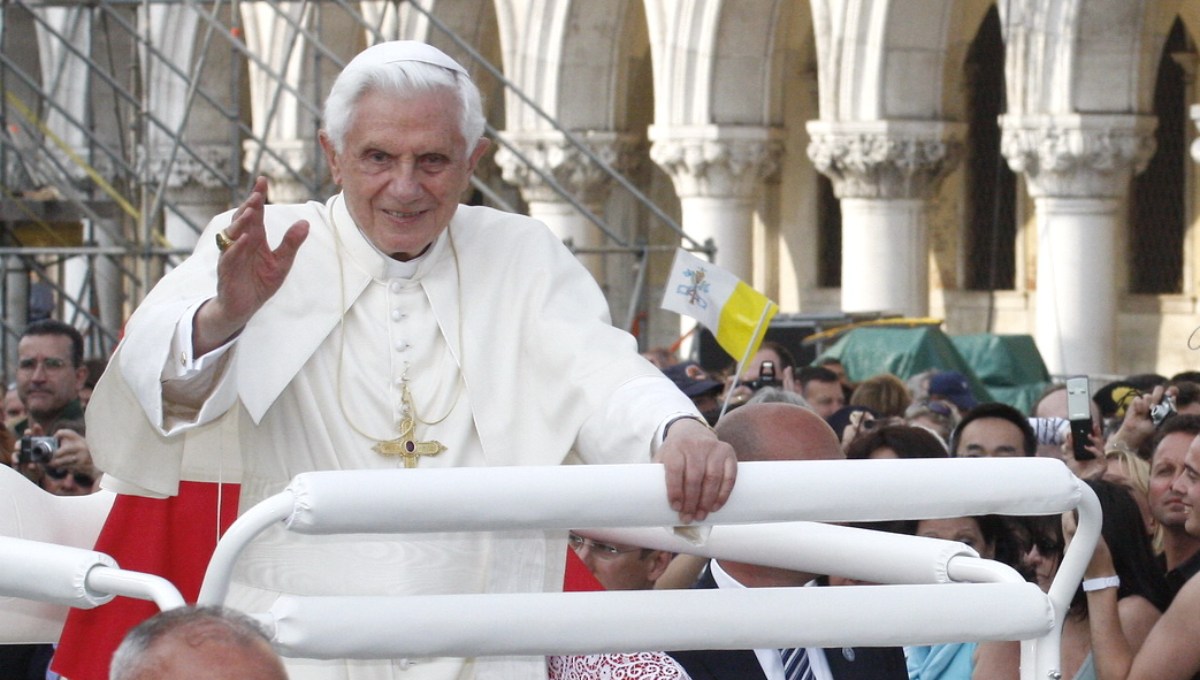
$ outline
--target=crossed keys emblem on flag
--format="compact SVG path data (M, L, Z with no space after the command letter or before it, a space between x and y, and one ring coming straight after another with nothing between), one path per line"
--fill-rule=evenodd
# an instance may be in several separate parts
M692 282L689 284L681 284L676 291L680 294L687 296L689 304L697 306L704 310L708 305L708 300L702 296L702 293L708 293L710 286L706 280L706 271L702 268L686 269L683 274Z

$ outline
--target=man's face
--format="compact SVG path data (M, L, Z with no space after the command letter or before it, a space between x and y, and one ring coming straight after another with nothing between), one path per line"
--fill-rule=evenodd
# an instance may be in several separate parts
M1169 529L1183 529L1187 515L1182 493L1175 489L1176 482L1184 472L1184 463L1190 445L1197 437L1187 432L1174 432L1163 438L1153 454L1148 485L1148 499L1150 512L1157 522Z
M68 470L62 469L58 470L43 470L40 486L47 492L57 496L84 496L93 493L95 486L95 480L83 474L76 474Z
M1200 537L1200 438L1196 438L1189 446L1184 461L1184 473L1178 476L1173 486L1176 491L1182 495L1184 508L1186 513L1185 528L1188 534L1194 537Z
M823 418L827 418L844 406L845 400L844 394L840 384L836 382L827 382L812 380L803 387L803 396L817 414Z
M669 554L655 550L647 550L634 546L600 543L571 534L570 544L582 561L606 590L625 590L652 589L656 580L661 576L669 559Z
M86 379L87 371L85 367L72 366L72 343L69 337L58 335L38 335L22 337L18 345L17 391L30 415L36 420L46 420L54 418L71 402L76 398Z
M341 185L348 210L366 237L381 251L398 260L408 260L420 254L446 228L456 210L460 194L468 187L469 179L488 144L482 140L470 151L458 125L459 102L455 93L445 88L407 98L376 91L365 92L358 100L340 153L335 151L331 141L322 132L321 141L337 184Z
M959 457L1017 457L1025 455L1024 440L1021 430L1014 424L1002 418L985 418L974 419L964 427L959 438L955 455Z

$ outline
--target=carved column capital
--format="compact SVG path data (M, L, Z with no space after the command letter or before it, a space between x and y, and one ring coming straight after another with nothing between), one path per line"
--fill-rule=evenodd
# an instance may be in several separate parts
M680 198L702 197L747 199L754 196L764 182L776 175L783 151L782 134L778 129L754 126L693 126L675 127L651 126L651 158L671 176Z
M186 148L175 149L168 143L147 147L143 146L139 151L140 169L148 175L164 182L169 189L219 189L227 186L227 178L232 176L235 161L228 146L214 144L190 145Z
M582 150L556 131L514 131L502 133L503 139L514 147L516 152L504 146L498 147L494 160L501 169L504 180L520 189L527 201L553 202L562 200L555 190L538 171L547 175L586 205L594 206L602 204L613 180ZM590 152L618 171L625 172L635 167L637 159L638 139L632 134L602 131L582 131L574 133L586 146Z
M1034 116L1008 115L1001 117L1002 135L1001 150L1013 170L1026 176L1030 192L1035 197L1091 198L1123 196L1127 190L1130 177L1143 170L1155 150L1154 132L1158 121L1152 116L1122 115L1072 115L1058 116Z
M917 121L826 122L817 120L806 124L811 139L806 152L816 169L833 180L835 193L841 198L926 198L934 194L940 181L956 167L962 156L963 124Z

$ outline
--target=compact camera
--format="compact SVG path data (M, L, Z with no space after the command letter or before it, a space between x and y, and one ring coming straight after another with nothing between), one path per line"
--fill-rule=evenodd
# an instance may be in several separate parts
M22 464L31 463L47 464L59 448L58 440L53 436L36 436L26 435L21 438L18 457L18 462Z
M1151 420L1155 427L1159 426L1163 421L1177 412L1174 397L1166 395L1159 404L1152 406L1149 413Z
M778 378L773 361L763 361L760 367L759 375L757 379L747 382L746 385L752 390L757 390L766 387L777 387L782 385L782 381Z

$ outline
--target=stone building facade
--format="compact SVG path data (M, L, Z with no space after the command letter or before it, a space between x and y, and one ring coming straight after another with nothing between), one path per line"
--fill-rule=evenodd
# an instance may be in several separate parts
M1195 81L1200 3L1184 0L465 0L266 2L214 3L65 3L13 0L3 9L5 67L32 75L6 79L6 94L38 102L39 123L11 125L5 142L18 154L42 153L6 181L10 186L50 175L73 185L68 194L98 195L96 175L121 174L121 162L50 162L67 147L95 159L97 145L128 138L115 85L96 75L106 60L137 95L133 119L142 130L123 157L136 186L158 198L137 203L143 210L158 208L164 241L184 250L206 217L231 205L254 173L271 177L274 200L305 199L331 190L314 134L320 97L341 63L371 41L396 37L429 40L467 63L482 85L499 149L483 163L481 201L504 201L543 220L574 246L608 291L616 320L636 327L645 346L669 344L680 334L677 316L656 309L672 246L713 244L717 261L778 301L784 312L880 311L944 318L948 333L1032 333L1052 372L1103 375L1156 371L1167 375L1197 366L1200 239L1197 125L1200 107ZM117 324L148 280L101 293L100 321ZM94 231L106 243L145 243L147 231L126 226ZM116 39L111 28L122 15L132 28ZM622 182L597 169L597 159L627 177Z

